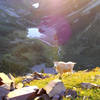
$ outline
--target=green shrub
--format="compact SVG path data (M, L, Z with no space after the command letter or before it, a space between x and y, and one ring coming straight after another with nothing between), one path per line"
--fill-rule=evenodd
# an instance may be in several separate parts
M5 54L4 53L1 63L1 68L0 70L7 73L11 72L12 73L18 74L22 74L29 71L29 69L35 65L43 63L46 63L46 66L49 67L53 66L53 61L57 60L58 58L57 52L57 48L50 47L47 45L38 40L27 40L27 43L25 42L21 44L17 44L10 52L11 53Z
M12 59L13 57L9 54L8 54L4 56L2 60L1 65L0 71L7 73L10 73L18 75L23 75L27 72L28 74L29 71L29 69L24 63L20 62L16 61L18 60L14 61L16 59Z

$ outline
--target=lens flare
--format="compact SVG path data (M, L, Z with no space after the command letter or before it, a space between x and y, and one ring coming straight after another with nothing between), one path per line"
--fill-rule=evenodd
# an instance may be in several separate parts
M39 8L39 3L36 3L32 5L34 8Z
M46 41L45 43L50 42L48 43L54 46L61 45L62 45L67 42L70 38L71 34L72 34L70 26L67 20L62 16L48 16L43 18L41 23L40 24L38 28L39 28L39 31L40 33L45 35L45 37L40 37L43 42Z

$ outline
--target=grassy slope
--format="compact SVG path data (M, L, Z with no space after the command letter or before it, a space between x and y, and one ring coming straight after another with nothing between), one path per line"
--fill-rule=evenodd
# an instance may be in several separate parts
M86 90L88 89L83 89L80 87L80 83L85 82L95 83L100 85L100 79L95 80L95 75L100 75L100 69L96 69L94 70L89 72L81 71L75 73L71 75L63 74L62 79L62 80L64 84L67 89L73 89L77 91L79 96L81 97L74 99L77 100L83 100L83 97L86 96L89 98L85 100L100 100L100 89L90 89ZM25 85L31 85L29 86L36 85L40 88L43 88L44 87L51 81L58 78L60 76L56 75L50 75L50 78L48 78L41 80L35 80ZM17 77L16 80L16 82L18 82L22 80L22 79L21 77ZM65 99L63 100L71 100L69 99L63 98Z

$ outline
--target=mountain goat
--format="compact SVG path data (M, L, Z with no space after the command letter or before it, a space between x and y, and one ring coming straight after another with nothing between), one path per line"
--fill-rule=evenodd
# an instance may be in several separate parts
M54 63L54 67L57 72L61 74L59 75L61 75L66 72L73 72L74 65L77 63L73 62L67 62L57 61L55 62Z

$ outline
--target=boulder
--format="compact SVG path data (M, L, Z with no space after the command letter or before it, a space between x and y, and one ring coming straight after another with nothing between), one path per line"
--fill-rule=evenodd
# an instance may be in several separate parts
M73 98L76 98L77 96L77 92L75 90L67 89L66 92L66 96L69 97L69 96Z
M33 78L34 79L38 79L36 80L40 79L44 79L49 77L47 74L46 76L41 73L35 72L32 74Z
M41 100L50 100L50 98L47 94L43 94L41 98L43 99Z
M23 84L31 82L33 79L34 78L27 78L22 81Z
M62 91L62 92L58 94L62 97L66 95L66 91Z
M53 96L52 100L63 100L63 96L64 98L66 96L66 92L64 91L60 92L61 93L54 95L56 96Z
M34 72L32 76L33 76L35 80L36 77L36 79L40 78L44 78L44 77L41 73L35 72Z
M15 85L13 81L10 85L10 91L13 91L15 89Z
M62 81L57 79L52 81L45 87L45 88L48 95L51 97L55 96L57 94L61 93L62 91L66 91L66 90Z
M42 88L38 90L37 91L32 93L28 98L27 100L34 100L32 99L39 100L49 100L50 99L48 95L49 94L47 94L45 89Z
M0 86L0 100L3 100L1 98L5 97L10 91L9 90L5 88Z
M7 89L10 90L11 88L12 82L14 85L14 81L9 78L5 73L0 73L0 78L1 78L3 83L4 83L2 86L2 87Z
M55 95L52 99L53 100L59 100L60 98L60 96L59 95Z
M15 82L9 78L5 73L0 73L0 78L1 78L3 83L7 84L11 84L11 82Z
M28 83L33 80L34 80L33 76L30 74L28 75L27 75L24 77L23 78L24 80L22 82L23 84Z
M38 89L32 93L27 99L28 100L34 100L37 96L37 92L40 90Z
M50 77L48 75L44 76L42 73L34 72L35 73L31 74L25 76L23 82L22 80L23 84L28 83L31 81L36 80L44 79Z
M28 97L32 95L32 93L36 91L38 88L37 86L29 86L31 87L26 87L19 89L17 89L11 92L9 92L6 99L9 100L27 100Z
M40 89L39 90L37 93L38 96L40 96L44 94L47 94L45 89L42 88Z
M2 97L0 95L0 100L2 100Z
M47 95L46 90L45 90L42 88L38 90L37 91L32 93L28 98L27 100L32 100L36 98L37 100L39 98L40 100L41 96L45 95L43 94ZM43 98L43 100L44 100L44 99Z
M82 88L88 89L95 88L100 88L100 85L95 84L91 83L82 83L80 84Z

